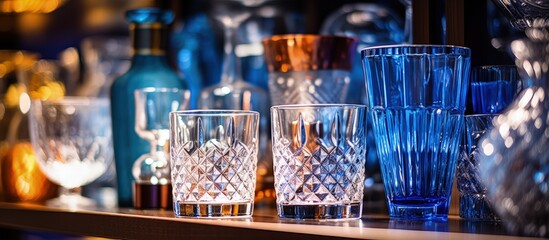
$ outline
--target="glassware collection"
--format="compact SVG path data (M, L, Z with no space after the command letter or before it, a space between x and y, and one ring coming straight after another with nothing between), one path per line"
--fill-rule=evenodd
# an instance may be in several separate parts
M215 65L207 75L198 67L201 48L215 45L212 39L202 42L204 26L185 26L172 41L189 41L175 44L178 73L168 62L168 26L174 19L173 11L154 8L142 8L126 11L126 18L129 22L130 38L87 38L82 43L86 63L90 65L77 96L66 96L62 81L39 74L37 56L27 52L0 52L0 66L13 66L1 75L0 123L10 128L0 128L0 200L45 202L48 206L78 208L103 205L80 194L80 189L116 166L116 203L118 207L141 209L171 209L176 217L199 218L252 217L254 209L269 199L281 219L301 219L324 220L361 218L373 184L378 185L390 218L400 220L447 221L454 179L459 191L459 216L470 221L501 221L512 232L538 236L549 236L549 158L548 149L549 131L548 29L549 0L530 5L528 0L494 1L504 10L513 26L525 30L528 38L510 43L518 66L498 65L471 67L471 49L462 46L405 44L411 42L412 0L401 0L406 6L406 22L386 6L372 3L344 5L328 16L319 34L292 32L280 34L267 27L252 37L242 37L243 33L258 32L258 24L268 25L284 17L284 0L239 1L235 0L209 0L213 7L189 23L206 24L206 17L220 24L224 41L220 76L216 83L207 84L215 75ZM42 186L41 191L21 195L13 179L25 169L15 158L24 158L38 166L41 171L27 185L33 187ZM14 131L28 121L27 136L19 137ZM212 49L208 49L212 62L220 63ZM260 58L257 66L251 66L250 56ZM248 57L245 75L241 61ZM468 99L472 110L466 113Z

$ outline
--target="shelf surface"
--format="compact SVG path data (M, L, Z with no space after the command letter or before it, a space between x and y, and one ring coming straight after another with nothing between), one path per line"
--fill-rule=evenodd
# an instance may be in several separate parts
M312 239L316 240L327 239L479 239L495 239L499 240L514 239L530 239L526 237L514 236L506 232L501 223L465 221L456 216L450 216L447 221L423 221L393 220L384 215L365 215L360 220L315 221L309 220L305 221L283 220L278 218L274 209L256 209L252 218L228 219L211 219L175 218L172 211L155 210L117 209L104 209L76 210L53 208L40 205L17 203L6 203L0 202L0 226L18 229L24 229L109 238L134 239L214 239L270 239Z

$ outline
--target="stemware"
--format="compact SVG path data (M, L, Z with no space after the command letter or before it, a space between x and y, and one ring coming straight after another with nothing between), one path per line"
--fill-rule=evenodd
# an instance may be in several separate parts
M94 206L96 202L80 195L80 187L93 181L103 174L113 159L111 126L110 117L110 107L108 99L76 97L66 97L60 100L33 101L30 113L30 123L31 141L37 156L40 168L50 180L61 185L60 196L47 202L49 206L76 208Z
M227 109L258 110L267 113L268 109L263 109L268 107L268 100L267 93L260 88L244 81L242 76L240 60L235 54L235 37L238 26L246 19L251 16L251 12L246 10L246 1L230 0L212 0L212 15L222 24L225 42L224 45L224 55L222 67L222 74L220 83L206 88L201 91L198 104L199 108L208 109Z

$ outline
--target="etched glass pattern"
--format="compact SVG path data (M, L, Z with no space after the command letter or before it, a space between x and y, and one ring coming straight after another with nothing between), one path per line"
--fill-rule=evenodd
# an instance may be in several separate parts
M284 218L315 219L357 218L361 216L364 181L364 170L366 153L365 134L365 107L356 105L293 105L277 106L272 108L273 134L273 146L275 181L275 188L277 196L277 205L279 216Z
M458 160L457 171L457 186L460 193L459 204L459 211L460 217L471 220L483 221L500 220L493 211L490 203L486 195L486 188L482 183L479 174L479 168L478 149L477 144L479 139L488 131L493 127L492 120L498 115L492 114L481 114L477 115L465 116L465 127L461 154Z
M174 168L176 171L173 175L177 182L173 190L178 193L175 201L196 202L213 201L223 203L248 201L253 200L254 195L255 171L257 159L254 145L248 146L241 142L237 142L234 146L213 139L200 146L195 147L193 142L188 142L178 149L174 149Z
M183 216L202 217L221 217L248 216L252 215L256 178L258 139L259 113L250 111L232 110L206 110L202 111L183 111L170 113L171 171L175 215L179 217Z
M343 70L319 70L315 71L301 71L279 72L271 72L269 75L269 85L271 100L273 105L292 104L298 104L341 103L345 102L350 82L350 75L349 71Z

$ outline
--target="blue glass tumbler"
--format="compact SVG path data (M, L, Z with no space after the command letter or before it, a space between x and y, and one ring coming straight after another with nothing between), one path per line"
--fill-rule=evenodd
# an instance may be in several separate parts
M437 45L395 45L365 48L362 54L368 100L375 137L388 204L390 218L433 220L447 220L452 187L464 121L464 115L470 68L470 49L462 47Z
M478 158L479 150L477 143L486 132L493 128L492 120L498 116L497 114L477 114L465 116L465 127L463 137L463 142L461 154L458 160L456 178L459 195L459 216L465 219L476 221L496 221L500 219L494 212L491 204L486 195L487 191L486 186L482 184L479 171L480 159Z
M482 66L472 69L471 88L472 103L474 114L492 114L499 113L507 107L514 99L517 94L522 88L522 82L518 73L516 66L512 65L494 65L490 66Z

